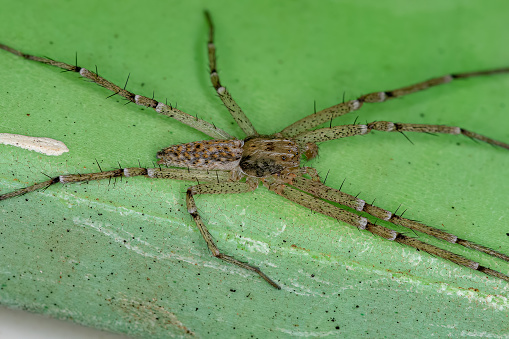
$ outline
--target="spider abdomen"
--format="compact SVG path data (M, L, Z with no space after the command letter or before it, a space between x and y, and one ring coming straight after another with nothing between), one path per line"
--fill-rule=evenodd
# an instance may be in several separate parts
M285 169L294 168L298 167L300 163L300 156L297 143L292 140L288 139L266 136L255 137L244 140L242 159L240 161L240 169L246 174L253 177L266 177L274 174L279 173Z
M157 154L158 164L163 164L168 166L210 170L232 170L238 166L243 153L243 140L231 139L233 140L207 140L171 146L161 150Z

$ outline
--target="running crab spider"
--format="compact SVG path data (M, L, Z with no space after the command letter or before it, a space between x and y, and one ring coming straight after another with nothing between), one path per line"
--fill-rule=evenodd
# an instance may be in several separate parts
M220 81L216 66L214 30L210 14L205 12L209 29L208 52L211 82L220 98L246 136L243 140L235 138L212 124L185 113L169 105L147 97L135 94L104 79L96 72L50 59L26 54L2 44L0 48L23 58L55 66L68 71L73 71L134 103L155 109L158 113L166 115L204 133L213 139L171 146L160 151L157 156L163 168L122 168L94 173L61 175L25 188L0 195L0 200L12 198L59 183L69 183L134 176L195 181L199 183L188 188L186 195L187 208L213 256L256 273L274 287L280 289L279 285L256 267L221 252L202 220L193 197L200 194L222 194L245 193L255 190L261 184L277 194L293 202L389 240L403 244L498 278L509 281L509 276L481 265L474 261L380 225L358 214L365 213L373 218L421 232L449 242L458 244L509 262L509 256L435 228L397 215L322 183L316 170L301 165L301 160L311 160L318 155L317 143L351 136L368 134L372 131L438 133L458 135L462 134L479 141L509 149L509 145L461 128L448 126L399 123L383 121L315 129L320 125L342 115L358 110L366 103L378 103L403 96L458 79L509 72L509 68L447 75L394 90L370 93L353 100L341 103L308 116L272 135L260 135ZM355 213L337 206L344 206L359 212Z

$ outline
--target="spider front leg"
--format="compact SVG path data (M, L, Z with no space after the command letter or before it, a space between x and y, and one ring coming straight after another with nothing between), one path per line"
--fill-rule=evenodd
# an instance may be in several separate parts
M383 226L371 222L367 219L356 214L332 205L328 202L317 197L313 193L302 188L302 191L279 183L269 184L269 189L291 201L317 212L347 223L362 230L366 230L387 240L397 242L426 252L430 254L483 273L509 282L509 276L489 268L480 265L479 263L438 247L408 236Z
M509 262L509 256L489 248L458 237L455 235L425 224L396 215L389 211L367 203L363 200L333 188L327 186L320 182L307 179L303 177L298 177L292 180L292 186L310 194L316 197L330 201L336 202L344 206L347 206L360 212L365 212L376 218L423 233L448 242L457 244L485 253L489 255L503 260Z
M93 181L121 177L145 176L151 178L156 178L182 180L204 182L225 182L229 180L230 176L229 172L221 171L215 171L195 170L176 168L120 168L115 170L83 174L70 174L57 176L46 181L37 183L33 185L0 195L0 201L12 198L42 189L46 189L51 186L58 183L66 184L73 183Z
M496 74L509 73L509 68L500 68L491 70L451 74L424 81L408 86L393 90L376 92L371 93L361 96L357 99L335 105L305 117L282 130L281 134L287 137L295 136L345 114L360 109L364 103L379 103L404 96L421 91L440 85L449 83L453 80L481 76L492 75Z
M8 46L0 43L0 48L17 56L22 58L57 67L67 71L75 72L95 83L113 92L111 96L120 95L129 101L139 105L154 109L157 112L172 118L200 131L213 138L224 139L233 139L230 135L224 131L216 127L215 125L179 110L165 103L159 102L155 99L136 94L126 90L127 80L123 88L98 75L97 66L94 72L76 65L72 65L43 57L27 54Z
M378 131L393 132L416 132L432 134L437 133L443 134L462 135L497 146L507 149L509 149L509 144L495 140L479 134L463 129L459 127L440 125L418 124L396 123L384 121L379 121L361 125L344 125L328 128L324 128L302 133L295 137L295 141L302 145L311 144L358 135L364 135L374 130Z
M211 82L220 98L238 125L248 137L258 135L258 133L248 118L225 87L221 84L217 70L216 57L216 48L214 42L214 27L210 13L205 10L205 14L209 29L208 48L208 52L210 75Z
M247 182L233 182L209 184L198 184L187 189L186 200L188 211L190 213L213 256L225 261L236 265L242 268L255 272L271 285L278 289L282 289L279 285L262 272L259 268L238 260L221 252L216 245L214 240L202 220L198 212L194 197L195 195L202 194L231 194L246 193L255 190L258 183L254 180L250 182L249 178Z

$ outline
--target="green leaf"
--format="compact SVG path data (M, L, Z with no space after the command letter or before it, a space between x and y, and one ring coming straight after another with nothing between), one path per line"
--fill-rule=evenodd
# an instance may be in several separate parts
M278 292L254 274L212 258L185 207L185 189L193 183L130 177L121 181L52 186L47 190L0 202L0 304L34 311L100 328L147 337L185 336L264 337L345 335L354 336L392 336L411 331L415 336L442 335L507 335L508 283L381 239L286 201L263 188L249 194L197 197L199 210L222 251L258 266L284 288ZM255 2L221 1L206 3L216 24L216 42L221 80L261 133L270 134L313 112L314 100L318 110L376 90L389 90L445 74L508 66L506 1L425 2L365 1L303 1ZM0 15L1 42L25 52L73 63L77 52L78 64L122 85L130 73L129 91L168 101L184 111L211 122L242 139L243 135L209 85L206 52L206 30L203 2L88 2L77 8L77 3L35 1L5 4ZM509 179L507 151L460 137L407 134L413 144L397 133L379 133L320 144L320 157L309 163L324 176L330 170L326 184L338 188L346 177L342 190L390 210L407 210L404 215L508 254L509 240L507 233ZM120 166L153 166L156 151L173 144L207 139L202 133L124 101L82 78L0 51L0 132L55 138L64 142L71 151L56 158L0 144L0 192L7 192L63 173L86 173L110 169ZM382 120L401 122L457 125L508 143L509 76L500 75L459 81L387 103L366 105L357 113L337 119L334 124ZM508 275L509 264L454 246L434 242Z

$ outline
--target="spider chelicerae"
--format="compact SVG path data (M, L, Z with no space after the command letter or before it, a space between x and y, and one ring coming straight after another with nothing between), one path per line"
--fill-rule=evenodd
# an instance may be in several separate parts
M199 183L188 188L186 196L187 208L213 256L256 273L274 287L280 289L279 285L256 267L221 252L201 218L194 200L194 195L246 193L254 190L261 184L277 194L295 203L395 242L403 244L498 278L509 281L509 276L481 265L474 261L380 225L363 216L362 212L376 219L401 226L508 261L509 256L458 237L439 229L401 216L368 203L356 197L325 185L314 168L301 165L301 161L314 159L318 154L317 143L347 137L366 134L372 131L436 133L462 135L500 147L509 149L509 145L458 127L439 125L396 123L385 121L321 128L317 127L340 116L360 109L364 103L378 103L410 94L457 79L502 73L509 73L509 68L446 75L394 90L370 93L353 100L343 102L310 115L271 135L260 135L227 90L221 83L217 71L214 38L214 27L209 13L205 12L209 33L207 46L211 81L218 95L238 125L247 136L243 139L237 139L210 123L183 112L172 106L144 96L135 94L106 80L95 72L73 65L23 53L0 43L0 48L23 58L55 66L68 71L73 71L124 98L137 104L155 109L158 113L166 115L204 133L213 139L171 146L160 151L157 155L161 167L153 168L132 167L94 173L61 175L25 188L0 195L0 200L12 198L59 183L63 184L96 180L137 176L194 181ZM358 212L358 214L337 206L345 206Z

